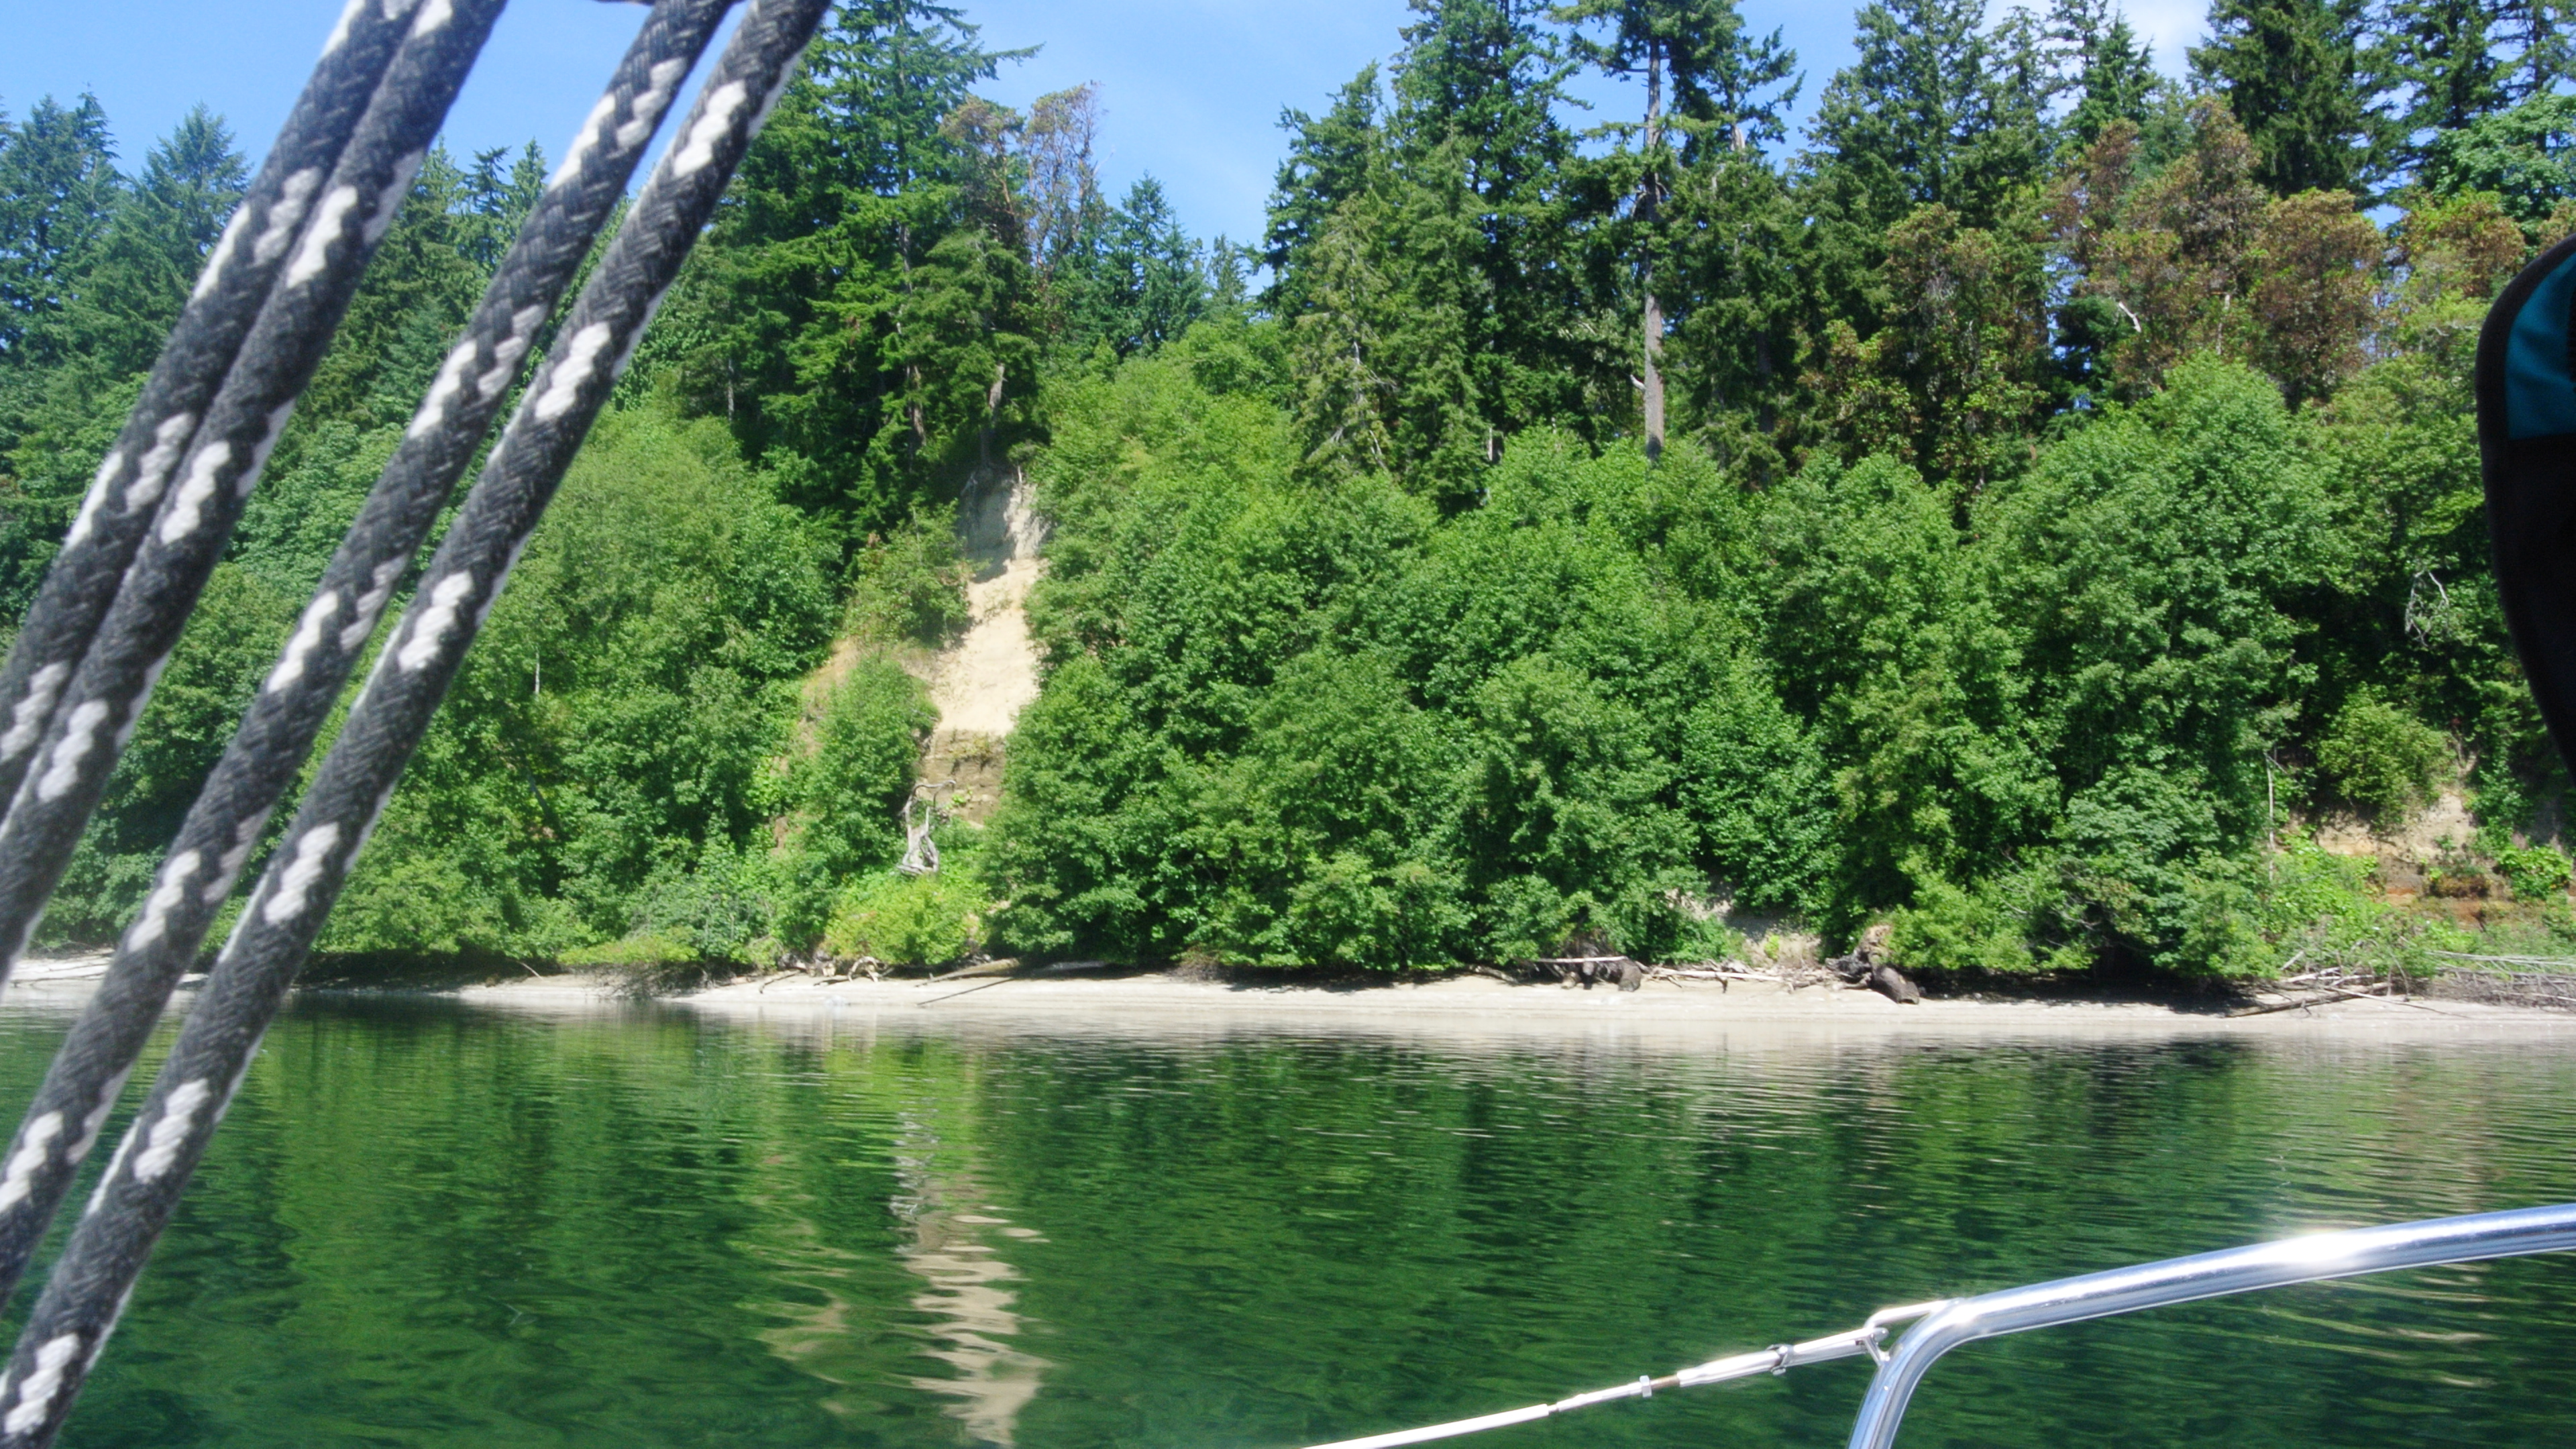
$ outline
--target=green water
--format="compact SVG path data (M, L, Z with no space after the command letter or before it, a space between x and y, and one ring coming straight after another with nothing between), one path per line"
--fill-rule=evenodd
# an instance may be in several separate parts
M804 1024L725 1024L670 1010L549 1020L442 1005L305 1003L274 1032L65 1439L77 1445L1019 1446L1023 1449L1271 1449L1506 1407L1858 1322L1871 1308L2330 1226L2576 1198L2576 1042L2261 1040L1962 1044L1655 1038L1596 1029L1502 1041L1143 1028L1052 1032L845 1014ZM2564 1444L2576 1422L2576 1260L2534 1259L2317 1286L1974 1346L1944 1362L1906 1423L1908 1446ZM1491 1449L1840 1444L1867 1373L1863 1361L1630 1404L1489 1437ZM0 1084L12 1116L64 1022L21 1010L0 1016Z

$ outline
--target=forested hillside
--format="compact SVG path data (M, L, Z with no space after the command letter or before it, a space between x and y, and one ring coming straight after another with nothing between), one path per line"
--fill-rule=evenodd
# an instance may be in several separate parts
M855 0L840 8L657 320L375 840L325 943L337 951L757 962L795 951L939 962L973 950L1384 968L1530 958L1583 938L1657 960L1722 956L1748 916L1809 925L1836 941L1885 920L1900 961L1932 969L2268 973L2295 955L2407 952L2475 924L2576 939L2555 827L2564 784L2507 650L2487 568L2467 376L2484 302L2536 250L2576 230L2576 99L2556 0L2218 0L2185 82L2163 78L2109 0L1988 14L1979 0L1871 0L1852 67L1817 78L1724 0L1417 0L1392 58L1289 113L1265 236L1194 238L1152 181L1104 196L1093 163L1102 100L1087 86L1012 112L975 92L1019 56L986 50L968 14L915 0ZM283 443L44 929L61 943L113 934L545 174L536 150L431 159ZM21 611L247 171L222 123L200 113L126 167L95 101L0 115L0 611ZM891 871L931 711L916 666L968 623L953 519L961 490L1025 475L1054 531L1029 612L1046 677L1009 743L1004 804L989 827L950 826L939 876ZM2393 825L2449 789L2475 812L2417 905L2305 833L2330 817ZM1582 110L1567 89L1586 70L1637 80L1633 116Z

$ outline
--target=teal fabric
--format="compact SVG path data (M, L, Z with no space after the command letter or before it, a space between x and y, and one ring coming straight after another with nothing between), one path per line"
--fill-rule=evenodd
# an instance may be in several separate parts
M2576 256L2571 256L2531 292L2513 323L2507 352L2505 382L2508 436L2514 440L2576 433L2576 376L2570 376L2569 335L2571 304L2576 304Z

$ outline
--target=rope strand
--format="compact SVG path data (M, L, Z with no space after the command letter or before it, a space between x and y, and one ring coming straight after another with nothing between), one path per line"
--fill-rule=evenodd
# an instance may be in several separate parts
M356 134L312 203L312 216L183 459L88 651L78 665L0 827L0 981L14 966L81 834L288 417L331 340L374 248L386 232L499 10L503 0L422 0L400 50Z
M0 1387L0 1449L33 1449L50 1444L331 906L354 860L587 429L773 103L830 0L755 0L678 136L617 235L439 550L259 884L29 1318Z
M322 179L330 174L376 94L409 25L412 0L350 0L300 97L205 264L118 438L105 457L0 669L0 801L12 800L70 678L86 653L152 519L163 489L231 368L303 229Z
M472 317L329 566L312 601L178 832L142 910L121 939L104 978L63 1043L0 1163L0 1302L12 1293L185 969L194 958L277 801L291 787L399 577L411 564L518 376L531 338L565 295L604 224L614 213L659 122L734 0L659 0L505 256Z

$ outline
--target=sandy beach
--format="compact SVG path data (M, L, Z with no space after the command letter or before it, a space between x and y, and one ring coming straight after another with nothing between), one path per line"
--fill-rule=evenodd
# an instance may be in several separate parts
M1432 981L1361 985L1249 984L1148 973L1105 978L1080 976L829 983L794 977L740 981L661 999L659 1005L728 1018L810 1019L819 1013L853 1019L969 1020L992 1027L1154 1030L1255 1027L1327 1032L1418 1032L1546 1036L1607 1030L1623 1036L1702 1037L1755 1034L1955 1038L2082 1035L2284 1035L2363 1033L2430 1037L2503 1034L2576 1043L2576 1014L2444 1000L2349 999L2256 1014L2224 998L2184 1002L1948 998L1901 1005L1871 990L1657 980L1634 992L1512 984L1472 974ZM465 1001L518 1010L591 1010L632 1006L609 978L547 977L466 987L452 994Z
M969 1021L990 1029L1095 1032L1255 1028L1327 1033L1533 1036L1610 1034L1682 1040L1750 1036L1959 1039L2068 1036L2227 1037L2363 1036L2517 1038L2576 1046L2576 1013L2444 999L2350 998L2255 1012L2249 1006L2283 1003L2285 996L2157 1001L2029 997L1944 997L1903 1006L1870 989L1652 979L1635 992L1509 983L1476 974L1412 982L1322 984L1211 980L1166 971L1122 974L826 981L800 976L749 978L673 995L640 998L615 974L554 974L437 988L301 987L302 994L436 997L487 1008L554 1015L680 1009L744 1021L868 1020L883 1025ZM14 1010L69 1011L86 999L106 966L104 955L25 961L8 984L5 1004ZM198 978L191 977L176 1005L182 1011Z

